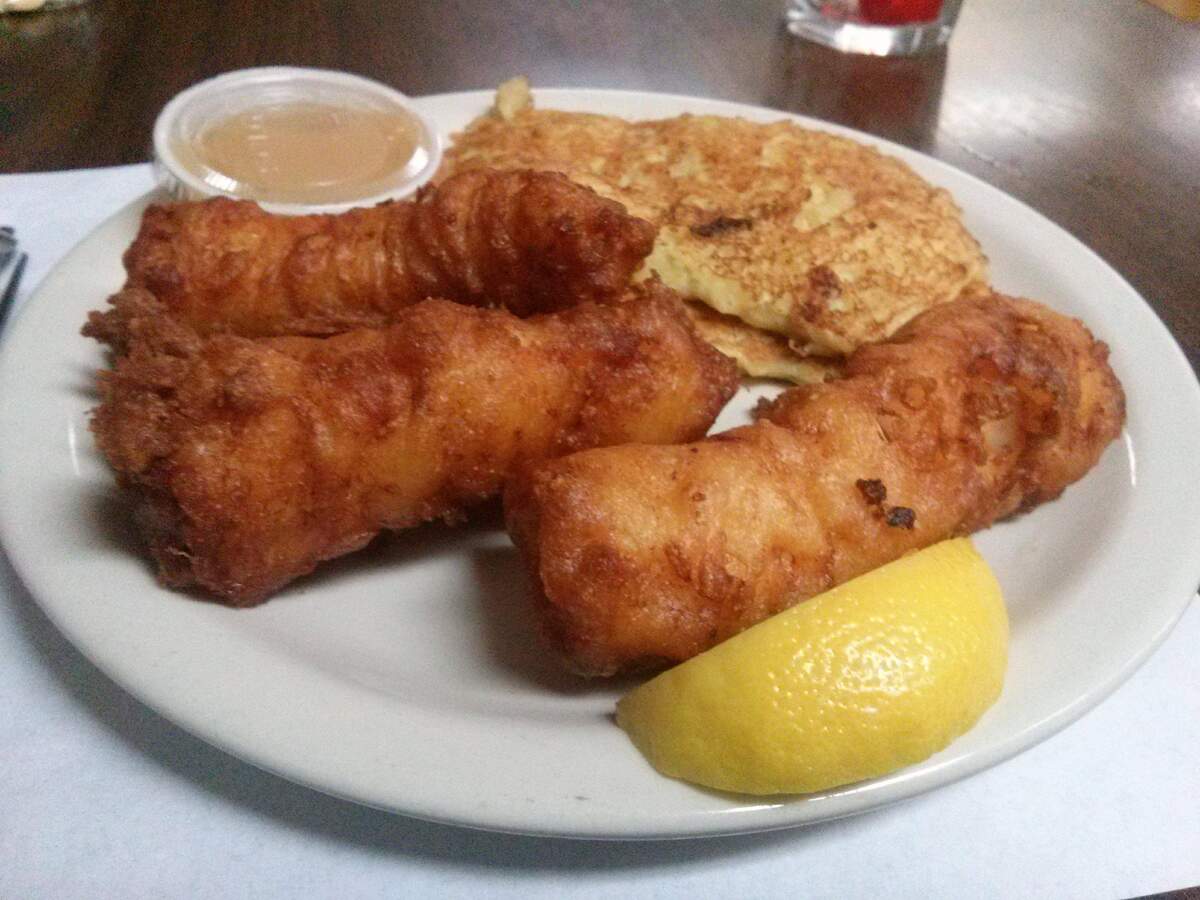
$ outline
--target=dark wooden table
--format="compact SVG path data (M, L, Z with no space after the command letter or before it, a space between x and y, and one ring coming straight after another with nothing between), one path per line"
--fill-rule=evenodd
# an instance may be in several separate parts
M622 87L706 95L810 114L896 140L974 173L1035 207L1098 251L1152 303L1200 370L1200 25L1183 23L1139 0L967 0L949 51L909 60L844 56L792 38L782 27L782 0L451 0L424 3L389 0L95 0L79 10L0 19L0 172L20 172L126 163L146 159L151 122L162 105L181 88L224 70L264 64L301 64L350 70L390 83L413 95L490 86L515 73L528 74L537 86Z

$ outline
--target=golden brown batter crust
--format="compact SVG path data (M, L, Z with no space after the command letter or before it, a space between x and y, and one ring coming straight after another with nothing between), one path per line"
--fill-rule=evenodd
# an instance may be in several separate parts
M606 116L523 107L481 117L454 139L442 175L482 167L551 169L563 172L659 226L659 236L642 272L657 272L668 286L756 327L789 336L803 354L840 355L886 337L923 309L954 299L967 285L986 280L986 261L948 193L927 183L900 161L854 141L784 121L763 123L725 117L685 115L663 120L631 122Z
M519 315L558 310L581 302L610 300L620 295L653 244L654 226L626 214L622 207L553 173L474 171L423 191L415 201L396 202L340 214L287 217L266 213L253 203L226 199L148 207L139 234L124 256L128 277L125 289L113 297L110 311L92 313L84 332L122 350L129 320L143 302L140 292L152 294L172 316L201 333L232 333L244 336L329 335L355 328L386 326L403 308L432 296L483 306L502 306Z
M510 484L504 497L509 530L528 564L546 633L575 670L594 675L684 660L780 610L925 545L986 527L996 520L1052 499L1091 468L1123 426L1124 395L1107 362L1107 346L1094 340L1082 324L1030 301L983 295L936 307L918 317L887 342L863 348L849 358L844 380L793 388L759 410L758 422L682 447L625 446L585 451L541 464Z
M203 336L157 312L131 319L129 353L99 379L102 401L91 423L98 445L124 484L136 493L140 522L164 583L173 586L198 585L230 605L252 605L319 562L361 547L381 529L405 528L438 517L455 520L476 502L495 494L514 470L553 455L611 443L688 441L702 436L738 384L733 364L696 337L677 297L655 284L623 304L585 305L524 321L505 311L479 309L441 300L424 301L398 312L388 329L362 329L326 339L296 337L256 340L227 335Z

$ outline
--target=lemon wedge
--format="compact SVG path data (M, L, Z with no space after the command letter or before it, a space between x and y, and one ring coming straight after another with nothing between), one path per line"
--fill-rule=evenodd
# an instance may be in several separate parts
M632 690L617 703L617 722L660 773L709 787L747 794L809 793L879 776L927 758L968 730L1000 695L1007 659L1008 622L1000 588L991 570L968 539L953 539L911 554L780 613Z

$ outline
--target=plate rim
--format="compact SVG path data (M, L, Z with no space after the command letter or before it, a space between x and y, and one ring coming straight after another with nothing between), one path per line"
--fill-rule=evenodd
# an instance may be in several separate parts
M829 794L842 800L833 814L801 816L787 814L808 806L765 798L744 814L700 817L693 827L674 826L621 829L584 824L576 828L542 827L527 817L490 814L475 816L377 804L360 792L341 790L337 784L323 783L237 743L216 723L199 721L160 700L119 667L99 660L87 647L88 642L61 608L42 595L47 585L6 510L12 489L3 464L17 440L0 435L0 539L15 570L33 598L59 630L110 679L164 717L219 748L268 771L332 795L427 820L470 827L532 835L614 839L654 839L725 835L782 829L854 814L897 802L959 780L997 764L1053 735L1099 704L1135 672L1166 638L1192 601L1196 580L1183 565L1175 570L1170 591L1177 582L1184 599L1153 637L1109 676L1054 714L982 751L948 760L935 767L946 775L932 779L930 769L909 770ZM946 162L879 137L798 114L740 102L686 95L630 90L571 88L544 88L533 94L553 106L553 100L585 97L636 103L646 98L686 106L725 106L729 109L786 119L865 142L910 163L909 156L919 157L923 163L965 179L1053 227L1083 251L1140 302L1138 313L1154 322L1157 343L1173 348L1171 367L1190 374L1186 405L1200 421L1200 385L1183 351L1153 308L1110 264L1071 233L1019 199ZM117 211L76 245L55 265L15 317L0 349L0 413L14 404L11 386L16 380L13 346L36 324L30 317L46 288L88 242L100 236L154 195L152 191ZM414 98L418 104L490 102L493 90L450 92ZM881 802L877 792L892 785L889 795ZM1196 531L1193 548L1200 554L1200 531Z

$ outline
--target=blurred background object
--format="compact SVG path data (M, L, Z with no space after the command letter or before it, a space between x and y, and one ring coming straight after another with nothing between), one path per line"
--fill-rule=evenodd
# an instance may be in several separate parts
M1200 19L1200 0L1150 0L1154 6L1158 6L1181 19Z
M0 0L0 13L34 12L78 5L88 1L86 0Z
M1153 4L1182 19L1191 20L1200 19L1200 0L1148 0Z

